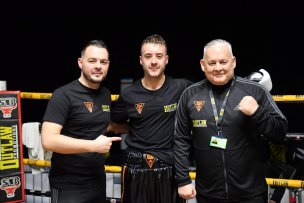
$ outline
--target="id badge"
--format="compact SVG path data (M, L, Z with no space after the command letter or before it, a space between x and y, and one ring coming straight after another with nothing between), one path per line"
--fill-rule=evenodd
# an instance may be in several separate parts
M226 149L227 141L227 139L225 138L221 138L216 136L212 136L210 142L210 146L217 147L217 148Z

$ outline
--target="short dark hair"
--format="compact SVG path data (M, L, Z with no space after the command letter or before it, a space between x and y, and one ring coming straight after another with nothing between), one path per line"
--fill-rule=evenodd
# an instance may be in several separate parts
M167 46L166 42L163 37L158 34L155 34L151 35L147 37L142 41L141 48L141 50L144 45L149 43L154 44L159 44L165 46L165 47L167 51Z
M104 48L109 52L108 48L104 41L100 40L92 40L90 41L86 44L85 45L82 50L81 52L81 56L83 56L86 50L89 46L95 46L100 48Z

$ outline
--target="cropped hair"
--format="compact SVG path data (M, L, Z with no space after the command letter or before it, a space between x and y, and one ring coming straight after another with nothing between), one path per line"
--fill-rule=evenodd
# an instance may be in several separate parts
M166 42L163 37L158 34L154 34L152 35L151 35L146 38L142 41L141 48L142 50L142 48L145 44L149 44L149 43L153 44L157 44L162 45L166 48L167 51L167 46Z
M85 45L82 50L81 52L81 56L83 56L86 50L89 46L93 46L101 48L104 48L109 52L108 48L104 41L100 40L92 40L90 41L86 44Z
M231 44L227 41L223 39L215 39L213 40L208 42L204 47L203 55L204 54L205 56L206 50L210 47L219 45L223 45L227 47L230 51L233 56L232 48Z

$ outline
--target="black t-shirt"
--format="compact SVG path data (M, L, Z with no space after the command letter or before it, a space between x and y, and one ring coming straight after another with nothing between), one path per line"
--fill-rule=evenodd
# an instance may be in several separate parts
M55 90L50 99L44 116L43 121L53 122L63 126L61 134L75 138L82 139L92 140L105 133L110 120L111 95L108 89L103 86L96 90L85 87L77 80L76 80L68 84ZM50 172L50 183L52 187L61 188L72 187L74 186L98 183L104 172L104 165L105 159L104 155L97 153L60 154L58 153L53 153L52 160L51 159L52 165Z
M152 154L164 161L172 163L172 154L175 115L177 104L181 94L185 88L192 84L190 81L183 79L174 79L168 76L166 76L165 82L161 88L153 91L144 88L140 80L137 81L132 85L122 91L115 105L111 111L111 121L118 123L124 123L129 121L130 129L128 136L126 138L126 143L128 147L128 150L134 150Z

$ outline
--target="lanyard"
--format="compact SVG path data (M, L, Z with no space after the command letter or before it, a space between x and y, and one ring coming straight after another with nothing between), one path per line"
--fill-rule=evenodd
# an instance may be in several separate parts
M216 122L216 128L218 135L218 136L222 136L221 135L222 119L224 114L224 110L227 103L228 97L230 93L231 87L232 87L234 83L234 78L229 89L225 96L225 97L220 110L220 114L218 115L217 109L216 107L215 100L212 89L208 85L209 89L209 93L213 110L214 117Z

